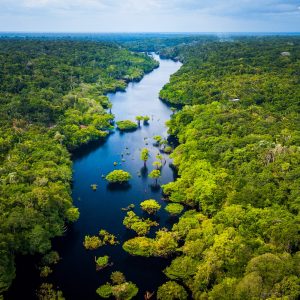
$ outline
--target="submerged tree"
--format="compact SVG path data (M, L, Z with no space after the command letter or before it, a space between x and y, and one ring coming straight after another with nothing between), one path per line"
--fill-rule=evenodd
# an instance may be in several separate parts
M144 160L144 165L146 168L146 163L149 158L149 150L147 148L143 148L141 151L140 156L140 158L143 162Z
M98 271L103 269L107 267L109 264L109 256L105 255L107 256L102 256L97 258L95 257L96 266L96 270Z
M158 223L149 219L143 219L137 216L133 211L129 211L123 221L123 225L127 228L133 230L140 236L142 236L148 234L152 226L158 226Z
M158 146L159 146L162 139L163 138L159 135L155 135L154 137L153 135L153 140L155 141L155 145Z
M154 161L152 165L158 170L162 168L162 163L159 161L155 161L155 163Z
M52 299L59 300L65 300L65 298L63 296L63 295L62 291L58 290L55 289L53 285L53 284L46 283L42 283L37 293L37 299L40 300L54 300Z
M135 118L137 121L138 127L140 127L140 122L145 118L142 116L136 116L136 118Z
M123 170L115 170L111 172L106 176L106 180L110 182L111 183L122 183L127 182L132 178L130 174L130 173L127 172Z
M121 131L132 131L138 128L137 124L129 120L122 120L124 121L120 121L116 122L117 126L117 128Z
M99 287L96 291L96 292L100 297L105 298L110 298L112 295L115 299L120 300L130 300L137 295L138 291L138 290L137 286L133 283L129 281L130 282L127 282L125 276L120 272L117 271L112 273L111 278L111 283L107 283Z
M140 205L142 210L145 211L150 214L155 214L161 207L161 206L157 201L153 199L149 199L149 200L142 201Z
M145 116L144 115L143 120L144 125L148 125L149 123L150 117L149 116Z
M158 159L162 164L163 159L163 155L159 153L156 155L156 159Z
M89 250L94 250L100 247L101 245L102 247L102 243L99 237L97 236L91 236L87 235L87 237L86 235L83 243L85 248Z
M152 170L149 174L148 176L149 178L153 178L155 181L156 186L158 182L158 178L160 178L161 174L160 170Z

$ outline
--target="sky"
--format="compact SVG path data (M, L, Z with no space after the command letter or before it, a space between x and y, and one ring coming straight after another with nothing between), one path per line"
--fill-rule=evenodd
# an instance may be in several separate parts
M0 0L0 31L59 32L300 32L300 0Z

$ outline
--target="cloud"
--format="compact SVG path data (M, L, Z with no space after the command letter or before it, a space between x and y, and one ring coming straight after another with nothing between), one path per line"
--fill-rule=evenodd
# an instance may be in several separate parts
M300 0L0 0L0 31L19 28L21 30L43 30L54 31L62 28L66 31L86 30L91 31L121 31L125 30L132 31L219 31L253 31L257 30L264 31L279 29L294 31L300 30Z
M177 12L182 13L193 12L197 11L198 13L214 15L241 15L254 14L258 15L265 14L279 14L299 12L300 0L17 0L13 1L9 0L0 0L0 4L2 8L12 11L20 12L25 9L26 10L42 9L54 11L56 10L77 11L77 10L86 11L94 10L99 11L108 11L113 9L117 12L121 11L136 12L147 12L155 10L159 13Z

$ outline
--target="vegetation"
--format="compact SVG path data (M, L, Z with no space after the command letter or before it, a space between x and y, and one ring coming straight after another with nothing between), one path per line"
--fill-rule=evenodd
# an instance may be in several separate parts
M132 177L131 177L130 173L127 172L123 170L115 170L111 172L105 177L107 181L109 181L111 183L124 183L129 181Z
M27 39L1 39L0 48L0 173L0 237L1 241L0 250L0 294L8 288L15 275L14 256L21 254L47 253L51 248L51 239L64 234L66 223L76 221L80 213L72 205L70 182L72 173L70 155L68 151L90 141L104 138L112 127L113 116L106 110L111 107L106 93L125 89L128 80L138 80L146 73L157 67L157 62L143 54L134 54L116 45L100 42L61 40Z
M102 244L105 245L114 245L118 244L118 242L115 235L112 234L103 229L102 228L99 232L99 235L101 239Z
M103 269L109 265L109 256L100 256L102 257L95 258L96 265L96 269L98 270L102 270Z
M156 186L158 184L158 180L161 176L161 174L160 170L156 169L154 170L152 170L148 175L149 178L153 178L155 181Z
M96 191L98 186L97 184L91 184L90 186L93 191Z
M121 131L132 131L138 128L137 124L129 120L122 120L124 121L120 121L116 122L117 126L117 128Z
M160 161L157 161L153 162L152 166L153 164L153 168L154 167L158 170L162 168L162 163Z
M63 293L59 290L55 290L52 284L47 283L43 283L40 287L37 293L37 296L38 300L54 300L52 299L59 300L65 300L64 296L63 298Z
M134 204L131 204L126 207L124 208L121 208L122 211L127 211L132 210L136 207L135 206Z
M103 245L102 244L100 238L97 236L87 236L89 235L85 236L84 243L83 242L84 247L88 250L94 250L98 248Z
M200 44L181 48L179 52L185 64L161 93L161 97L173 103L186 105L168 121L169 133L177 137L180 144L171 155L180 177L162 188L172 202L185 204L197 210L189 209L171 230L178 235L183 244L178 255L164 272L170 279L184 284L191 291L193 299L272 299L278 298L296 299L300 296L299 265L299 203L300 121L298 113L300 89L299 82L300 43L298 38L271 38L245 38L229 42ZM281 56L282 51L289 51L291 56Z
M143 162L144 160L144 166L146 166L146 163L149 158L149 150L147 148L143 148L141 151L140 156L140 158Z
M140 122L145 118L142 116L136 116L136 118L135 118L137 121L138 127L140 127Z
M185 289L180 285L174 281L169 281L167 282L158 288L157 295L157 299L160 300L184 300L188 299L188 295Z
M48 266L44 266L40 268L40 277L46 278L47 277L53 272L51 268Z
M150 117L149 116L145 116L144 115L143 120L144 125L150 124L149 123Z
M155 135L154 137L153 135L153 140L155 141L155 145L158 146L159 146L163 138L159 135Z
M165 208L165 209L169 214L173 216L181 214L184 208L184 206L178 203L169 203Z
M149 214L153 214L157 213L158 210L160 210L161 206L157 201L153 199L149 199L149 200L142 201L140 205L142 210L147 212Z
M177 249L178 245L178 237L176 233L171 232L164 230L159 230L156 234L156 238L154 239L149 238L145 237L138 237L131 239L127 241L123 244L123 249L130 254L136 256L143 256L148 257L152 256L163 257L167 257L174 253Z
M115 299L120 300L129 300L136 296L138 292L138 288L135 284L131 282L127 282L124 275L120 272L117 271L112 273L111 278L112 283L107 283L99 287L96 291L98 295L102 298L110 298L112 295Z
M133 230L140 236L142 236L148 234L152 226L156 226L160 225L156 222L149 219L142 219L136 215L133 211L129 211L123 221L123 225L127 228Z

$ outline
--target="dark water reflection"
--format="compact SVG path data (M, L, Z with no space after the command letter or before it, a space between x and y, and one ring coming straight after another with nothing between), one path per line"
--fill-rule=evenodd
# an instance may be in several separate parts
M122 243L135 235L121 225L126 212L120 210L132 203L136 205L135 212L139 215L144 215L138 206L141 201L152 198L157 200L164 207L165 203L161 200L162 196L160 187L153 185L153 179L148 179L147 174L153 169L152 164L159 149L153 146L152 136L157 135L163 135L167 137L165 123L172 113L168 106L158 99L158 94L160 90L169 80L170 75L176 72L182 64L168 60L161 60L156 56L160 63L160 67L144 77L139 83L130 83L125 93L121 92L109 95L113 105L112 111L115 115L116 121L127 119L134 120L136 115L146 115L150 116L149 126L141 125L139 129L133 132L123 134L117 131L111 135L105 143L96 143L83 147L73 155L74 164L73 189L73 201L80 211L80 219L68 231L65 237L57 239L54 246L63 258L54 269L54 273L47 280L61 289L66 299L76 300L87 299L100 299L95 292L97 288L108 280L111 272L118 270L124 273L127 279L137 284L140 290L138 299L142 299L145 291L154 291L165 279L162 270L168 265L169 261L164 259L132 257L122 250ZM116 235L120 242L119 246L106 246L94 251L86 251L83 246L84 235L97 234L100 229L105 229ZM117 186L109 185L101 176L115 169L123 169L131 173L132 177L129 185ZM110 255L113 266L97 272L95 268L94 257L103 255ZM169 166L170 162L168 156L164 155L166 163L162 169L162 176L159 180L160 185L172 181L174 175L172 170ZM162 209L157 216L161 227L170 227L175 221ZM140 149L145 147L150 150L150 158L145 168L140 158ZM36 272L30 272L26 280L36 281ZM98 185L97 191L93 191L89 186L94 183ZM18 278L19 286L14 286L13 290L24 287ZM114 167L113 162L119 162L118 166ZM156 229L152 230L150 236L154 235ZM27 299L25 291L23 295L22 299ZM14 291L13 299L18 299ZM123 157L126 162L121 162Z

